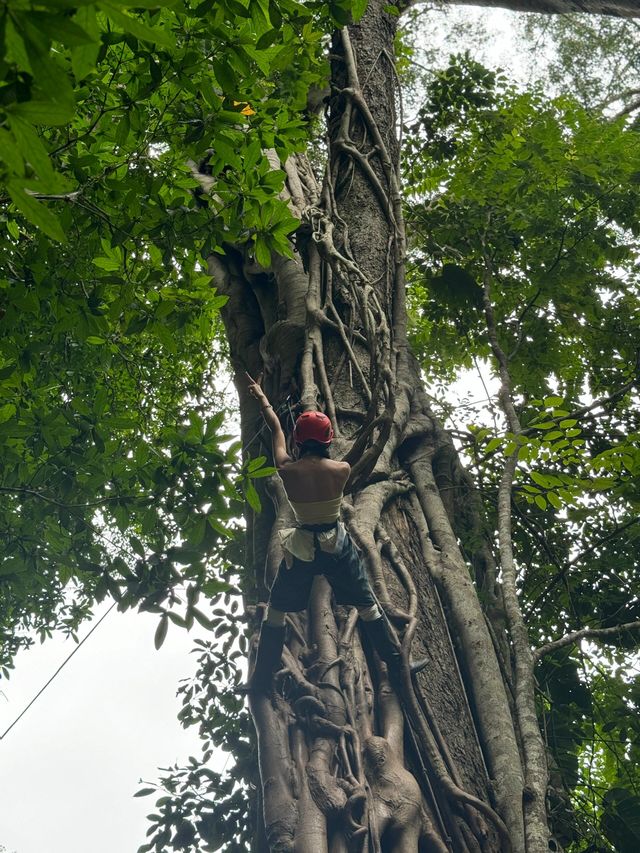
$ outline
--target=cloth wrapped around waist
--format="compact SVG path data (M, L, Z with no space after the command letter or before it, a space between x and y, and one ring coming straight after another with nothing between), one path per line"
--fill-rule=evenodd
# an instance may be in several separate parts
M279 530L279 538L284 551L286 566L290 568L295 557L304 562L313 562L316 547L327 553L339 553L343 548L346 532L344 526L339 520L342 495L330 500L307 502L290 501L296 520L300 526Z

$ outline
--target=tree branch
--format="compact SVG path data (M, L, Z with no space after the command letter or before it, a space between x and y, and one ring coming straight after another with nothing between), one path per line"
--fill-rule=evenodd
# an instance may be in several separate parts
M571 632L563 637L539 647L533 651L533 656L536 663L544 656L564 647L578 642L582 639L594 638L595 639L604 639L608 637L620 635L623 631L635 631L640 630L640 621L635 621L607 628L585 628Z

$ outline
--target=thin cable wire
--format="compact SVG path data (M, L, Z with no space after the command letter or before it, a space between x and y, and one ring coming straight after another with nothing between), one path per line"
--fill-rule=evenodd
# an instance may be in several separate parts
M267 423L263 421L263 424L241 449L241 454L244 454L248 449L267 427ZM291 412L289 403L290 395L285 401L276 408L274 410L279 417L288 406L289 412ZM295 426L295 421L293 421L293 415L292 420Z
M0 737L1 742L4 738L25 714L53 681L70 660L110 613L117 604L115 600L108 609L73 650L43 686L22 711L14 720Z

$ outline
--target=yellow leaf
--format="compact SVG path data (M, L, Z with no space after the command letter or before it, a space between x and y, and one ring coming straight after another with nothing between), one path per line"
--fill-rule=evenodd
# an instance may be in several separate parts
M244 108L239 113L243 115L248 116L256 114L256 112L251 106L248 102L242 102L233 100L233 106L239 106L245 104Z

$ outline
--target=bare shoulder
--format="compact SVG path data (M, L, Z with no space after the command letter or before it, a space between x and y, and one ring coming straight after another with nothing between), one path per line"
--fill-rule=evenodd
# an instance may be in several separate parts
M340 461L333 461L334 470L342 483L346 483L350 475L351 467L349 463Z
M286 459L288 460L282 462L282 464L275 466L278 474L286 476L298 463L297 461L290 458Z

